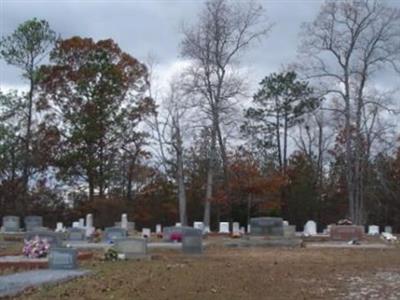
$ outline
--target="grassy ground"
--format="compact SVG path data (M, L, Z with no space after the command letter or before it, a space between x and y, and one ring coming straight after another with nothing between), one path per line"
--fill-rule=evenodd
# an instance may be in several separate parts
M82 267L93 270L93 275L53 287L44 287L27 292L14 299L171 299L322 299L357 299L357 295L368 293L365 287L371 286L371 282L376 283L376 289L370 292L375 294L359 299L388 299L392 296L400 295L400 276L395 276L400 270L400 249L309 249L305 248L293 249L276 249L268 248L246 249L231 249L221 246L216 239L202 257L187 257L172 251L155 252L155 258L151 261L106 262L100 259L100 254L91 260L83 263ZM373 298L380 293L383 298Z

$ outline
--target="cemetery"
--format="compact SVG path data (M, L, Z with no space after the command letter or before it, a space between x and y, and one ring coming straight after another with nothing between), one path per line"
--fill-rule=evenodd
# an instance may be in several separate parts
M80 300L248 300L400 300L400 0L82 0L0 0L0 299L31 300Z
M129 226L127 213L120 216L123 222L115 221L115 227L93 228L95 214L89 214L80 221L73 221L70 225L57 223L55 228L43 227L43 219L34 226L28 221L23 228L9 222L18 220L15 216L3 218L0 240L0 296L11 296L17 299L41 299L59 297L74 299L83 293L97 299L107 299L111 295L118 299L127 299L133 296L143 299L165 299L170 297L181 298L188 294L190 299L200 295L203 299L250 298L262 297L255 284L265 284L273 289L272 295L289 299L297 294L296 289L301 287L301 292L305 297L331 299L344 292L336 286L348 286L338 274L357 276L360 271L384 276L378 271L394 264L400 264L400 246L390 227L343 225L332 224L321 232L317 232L317 224L312 220L306 221L302 231L296 231L296 227L279 217L256 217L250 219L250 232L241 230L238 222L220 222L214 231L207 232L200 221L193 222L191 226L157 224L154 228ZM298 276L307 276L320 279L318 288L300 278L296 280ZM294 279L288 290L278 282L287 276ZM150 289L140 282L147 282L156 285L158 289ZM365 281L374 281L371 275L366 276ZM233 278L228 279L224 272L230 273ZM40 289L42 285L50 286L45 290ZM265 275L256 277L262 271ZM185 288L178 288L184 282ZM120 282L117 288L115 279ZM387 273L395 279L396 275ZM376 289L385 289L385 285Z

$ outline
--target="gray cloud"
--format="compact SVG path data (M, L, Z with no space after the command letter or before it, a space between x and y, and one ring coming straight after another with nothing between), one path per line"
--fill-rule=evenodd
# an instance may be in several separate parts
M48 20L52 28L64 38L76 35L98 39L111 38L115 40L123 50L140 59L144 59L149 53L153 53L164 67L170 65L179 58L180 26L182 22L190 23L196 20L197 13L201 8L204 1L196 0L147 0L130 0L122 1L88 0L84 1L74 0L0 0L0 36L8 35L21 23L28 19L35 17ZM258 81L263 77L271 72L278 71L282 65L292 62L295 58L300 26L303 22L311 21L317 13L322 1L310 0L306 1L294 0L261 1L268 17L275 25L268 38L250 50L244 59L244 63L253 71L254 79ZM18 86L22 84L19 70L7 65L1 60L0 65L0 86ZM393 0L391 4L400 5L399 1Z

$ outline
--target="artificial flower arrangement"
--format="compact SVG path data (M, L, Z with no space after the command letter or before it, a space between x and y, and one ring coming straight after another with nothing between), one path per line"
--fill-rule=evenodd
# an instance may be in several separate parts
M28 257L31 258L39 258L46 257L49 252L50 246L49 242L45 239L41 239L39 236L35 236L33 239L29 240L24 240L23 254Z

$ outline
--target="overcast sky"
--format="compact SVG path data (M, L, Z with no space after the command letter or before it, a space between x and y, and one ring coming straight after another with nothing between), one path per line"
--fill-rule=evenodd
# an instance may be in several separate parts
M34 17L47 20L52 28L64 38L76 35L98 39L113 38L124 51L141 60L145 60L149 53L158 58L161 77L167 78L172 71L180 66L179 45L182 36L179 29L182 22L190 23L196 20L197 13L202 8L203 0L127 0L123 1L79 0L60 1L54 0L0 0L0 32L2 36L11 34L20 23ZM312 21L316 15L322 2L317 0L265 0L260 2L266 10L266 14L275 25L268 38L260 44L255 45L245 58L244 64L257 82L270 72L279 71L281 66L294 61L298 42L298 34L302 23L306 21ZM23 82L20 76L20 71L0 61L0 88L6 89L22 87ZM400 0L392 0L391 4L400 5Z

